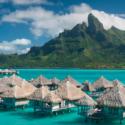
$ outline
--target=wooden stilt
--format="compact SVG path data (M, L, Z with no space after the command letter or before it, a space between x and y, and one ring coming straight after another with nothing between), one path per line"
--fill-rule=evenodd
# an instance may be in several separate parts
M34 109L34 114L36 114L36 109Z
M15 108L15 111L17 111L17 108Z
M122 120L120 120L120 124L122 124Z
M25 106L23 104L22 109L23 111L25 107Z
M68 113L70 113L70 109L68 109Z
M85 119L85 122L87 122L87 119Z
M57 111L55 115L57 116L58 115Z
M62 113L63 115L64 113L64 109Z
M51 118L52 116L52 110L51 112Z

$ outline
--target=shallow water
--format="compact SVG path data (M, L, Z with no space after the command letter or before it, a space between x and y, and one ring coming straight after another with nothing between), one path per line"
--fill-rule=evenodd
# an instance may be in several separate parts
M57 117L54 113L52 119L49 114L47 114L43 116L39 114L35 114L34 116L33 109L31 108L25 108L24 110L20 109L19 109L16 111L13 110L15 109L0 109L0 124L3 125L36 125L34 124L41 125L68 125L82 125L84 124L89 125L96 124L94 121L93 123L90 119L86 124L84 117L79 116L77 112L77 108L71 109L71 113L69 114L67 110L65 110L65 114L63 116L62 112L59 112ZM54 77L56 77L61 80L67 76L68 75L72 76L74 78L81 83L86 80L92 82L94 81L101 76L103 76L109 80L110 81L114 80L116 78L118 79L125 84L125 70L90 70L64 69L16 69L20 71L20 72L19 76L23 78L24 79L29 80L29 79L38 77L41 74L49 79L51 79ZM106 124L108 125L117 124L119 125L120 121L119 119L114 119L110 118L105 121L102 121L97 124ZM5 76L0 75L1 78ZM125 120L124 119L123 124L125 124Z

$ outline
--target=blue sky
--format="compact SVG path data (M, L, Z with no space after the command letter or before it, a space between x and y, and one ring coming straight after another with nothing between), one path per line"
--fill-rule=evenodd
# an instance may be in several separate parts
M0 0L0 49L0 53L8 54L13 53L27 53L30 49L30 47L34 45L38 46L42 46L45 42L47 42L51 39L57 37L59 33L63 31L65 29L71 29L78 23L82 23L83 21L87 23L87 17L89 13L93 13L103 24L105 29L108 29L113 25L118 28L122 30L125 30L125 8L124 10L125 5L125 1L123 0Z

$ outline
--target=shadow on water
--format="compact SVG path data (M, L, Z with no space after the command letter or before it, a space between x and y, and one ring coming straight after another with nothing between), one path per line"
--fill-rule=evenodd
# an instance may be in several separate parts
M120 125L120 120L119 119L115 119L115 120L112 118L106 120L98 121L98 123L96 123L96 119L95 121L89 120L88 119L86 123L85 121L85 117L78 117L76 118L71 121L61 121L55 122L55 124L64 125L64 124L68 125L66 124L71 125L75 124L82 125L84 124L89 125L98 125L98 124L101 125L99 124L104 125L106 124L107 125L115 125L113 124L118 125ZM124 121L122 124L124 125Z
M0 112L4 114L4 113L13 117L14 116L20 119L27 121L35 121L40 120L40 121L45 123L46 120L48 125L50 122L51 124L58 125L65 125L63 124L68 125L66 124L71 125L84 125L82 124L89 125L96 125L94 124L98 125L98 124L101 125L120 125L120 119L116 118L109 118L105 120L101 121L100 121L97 123L95 122L97 121L88 120L86 123L85 121L85 117L79 116L78 115L77 110L75 109L71 109L71 113L68 113L68 110L65 110L65 114L62 114L62 111L58 111L58 116L55 116L55 112L54 111L53 116L51 119L50 114L50 113L43 114L45 115L43 117L42 114L34 114L34 112L32 108L26 108L23 110L20 108L17 109L17 111L13 111L15 110L12 108L3 109L5 108L1 109L0 108ZM125 124L125 120L123 120L123 125Z
M51 118L50 115L50 113L45 113L43 117L42 114L34 114L34 113L33 109L32 111L26 111L25 108L22 112L21 110L17 112L16 111L11 113L9 113L9 115L18 116L19 116L26 120L31 120L29 121L36 119L46 119ZM64 114L62 114L62 111L58 111L58 115L56 117L55 113L57 112L53 112L53 114L52 118L57 118L59 116L60 117L61 116L65 117L63 116L68 115L75 113L77 113L76 110L71 110L70 114L69 112L68 114L68 109L67 111L66 109Z

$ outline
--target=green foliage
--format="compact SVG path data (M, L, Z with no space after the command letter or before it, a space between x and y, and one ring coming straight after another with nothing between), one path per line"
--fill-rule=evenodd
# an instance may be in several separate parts
M122 31L114 27L108 30L104 30L102 23L100 23L98 19L91 14L90 14L88 20L89 18L89 24L91 24L87 27L85 23L79 24L75 26L72 30L66 30L62 33L60 33L58 37L53 39L48 42L43 46L39 47L33 46L29 52L28 54L17 55L17 54L6 55L0 54L0 67L37 67L56 68L60 67L64 68L87 68L85 69L91 68L91 69L95 68L104 69L117 68L121 68L125 69L125 31Z

